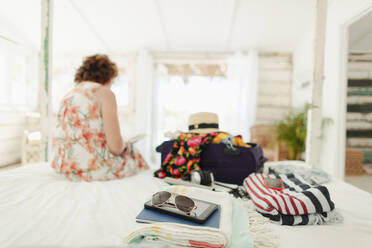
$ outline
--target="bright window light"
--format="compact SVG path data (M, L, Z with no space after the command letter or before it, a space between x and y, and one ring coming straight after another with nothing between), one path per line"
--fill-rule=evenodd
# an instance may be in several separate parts
M26 56L11 54L4 55L0 55L0 101L1 105L0 108L4 110L33 110L37 105L37 98L33 97L38 90L37 74L32 71L35 67L35 60L30 59Z
M52 97L53 111L56 113L59 109L61 101L68 91L69 92L76 85L74 81L75 72L80 65L81 61L81 57L73 58L57 58L53 71ZM128 77L125 73L126 69L123 65L119 63L118 66L119 72L119 76L115 80L113 84L111 90L115 93L117 102L119 108L125 108L129 106L129 94L130 96Z
M190 114L197 112L213 112L219 115L220 120L223 120L228 110L228 102L233 96L230 94L231 90L227 82L226 77L221 76L217 77L201 76L190 76L186 81L180 76L169 76L159 81L159 106L158 117L157 144L160 144L164 139L164 133L168 131L174 131L179 130L184 131L188 131L188 118Z
M115 81L112 85L111 89L115 94L118 106L119 107L128 107L129 105L129 86L128 79L126 75L120 75Z
M10 71L10 84L12 89L11 90L11 103L15 106L25 106L27 103L27 86L26 65L26 58L22 57L14 57L12 60Z

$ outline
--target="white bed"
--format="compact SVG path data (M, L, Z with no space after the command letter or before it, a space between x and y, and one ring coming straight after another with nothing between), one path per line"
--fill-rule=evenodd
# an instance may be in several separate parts
M152 178L150 170L135 176L129 177L124 180L115 180L107 182L77 183L69 182L45 164L31 164L0 173L0 247L53 245L69 247L94 246L115 246L122 245L123 238L136 226L135 217L143 207L143 202L149 198L152 193L164 185L159 179Z
M37 246L47 245L71 247L104 246L121 246L123 238L136 226L135 217L142 208L144 201L150 197L152 193L166 185L158 179L153 178L151 171L145 172L133 177L108 182L76 183L69 182L57 174L45 164L32 164L0 173L0 241L1 247L26 246ZM372 195L342 182L336 182L329 185L331 196L338 208L345 218L344 223L320 226L304 226L292 227L269 224L278 238L279 247L294 248L319 247L372 248Z
M279 247L296 248L294 247L309 248L321 247L330 248L372 248L372 194L361 190L349 184L342 182L334 182L327 185L332 199L335 204L337 210L343 215L344 219L343 223L337 224L310 226L281 226L274 224L270 225L278 237Z

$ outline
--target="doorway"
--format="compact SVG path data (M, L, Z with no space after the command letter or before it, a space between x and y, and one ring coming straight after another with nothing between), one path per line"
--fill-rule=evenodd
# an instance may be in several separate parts
M372 192L372 30L369 25L372 20L372 11L370 11L349 25L348 30L347 65L346 108L346 123L345 127L346 131L345 180L346 181L366 191Z

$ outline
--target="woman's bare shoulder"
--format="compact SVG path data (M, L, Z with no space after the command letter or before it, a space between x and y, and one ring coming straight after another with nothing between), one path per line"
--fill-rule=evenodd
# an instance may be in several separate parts
M99 87L96 92L96 95L101 102L116 102L115 95L112 90L106 87Z

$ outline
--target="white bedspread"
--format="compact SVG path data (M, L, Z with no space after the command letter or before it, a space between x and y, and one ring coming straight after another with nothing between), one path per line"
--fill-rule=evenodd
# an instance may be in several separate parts
M47 164L31 164L0 173L0 241L1 247L54 245L70 247L91 246L113 246L122 245L123 238L133 230L136 224L135 217L143 207L143 203L150 198L152 194L166 184L153 177L151 171L144 172L138 175L121 180L117 180L106 182L69 182L55 172Z
M108 182L74 183L66 180L57 174L46 164L33 164L6 171L0 173L0 247L27 246L37 247L43 245L66 246L64 247L113 246L122 245L123 238L136 226L135 217L143 207L143 202L151 197L152 193L166 185L158 179L153 178L151 170L122 180L116 180ZM278 237L279 247L288 248L324 247L329 248L368 248L372 247L372 195L342 182L337 182L329 185L331 197L345 218L344 223L340 224L317 226L279 226L274 224L270 225Z
M294 248L298 247L305 248L313 248L317 247L332 248L372 248L372 194L361 190L349 184L342 182L334 182L327 185L330 192L331 198L335 204L336 208L344 217L344 222L340 224L321 225L311 226L282 226L274 224L270 224L275 233L278 237L278 243L280 248Z

